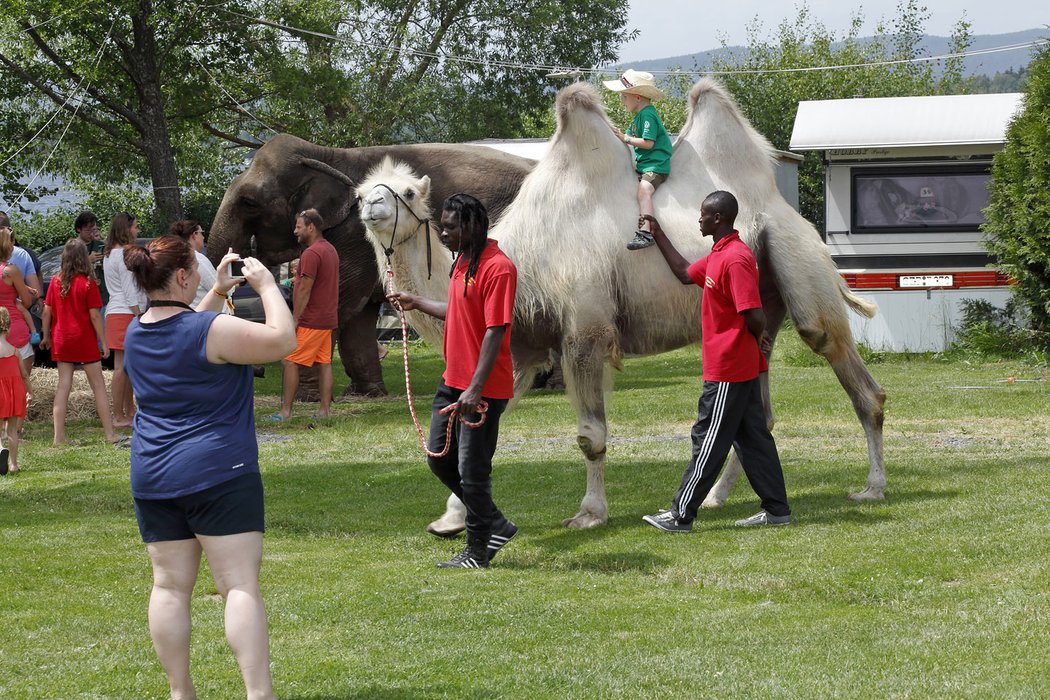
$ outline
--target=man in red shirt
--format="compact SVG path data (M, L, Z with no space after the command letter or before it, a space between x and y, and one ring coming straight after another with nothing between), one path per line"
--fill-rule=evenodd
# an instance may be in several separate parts
M454 194L442 204L440 242L458 256L452 270L447 303L404 292L395 292L388 297L407 310L416 309L445 321L443 346L446 368L433 401L428 449L436 454L444 448L449 420L454 422L446 455L427 459L431 470L466 506L467 547L440 567L485 568L502 546L517 533L517 527L502 514L491 497L492 460L496 447L500 417L513 395L514 380L510 350L510 327L513 317L517 270L494 240L488 240L488 215L482 203L468 194ZM481 405L487 404L482 425L474 428L460 422L457 415L477 424ZM452 405L455 411L444 412Z
M297 349L283 360L282 408L268 419L275 422L291 418L294 397L299 383L299 366L311 366L317 363L320 395L319 416L329 416L333 392L333 378L331 362L333 330L338 327L338 306L339 258L336 250L322 235L323 220L317 209L307 209L297 214L294 232L299 243L307 248L301 254L293 288L293 316L296 326Z
M693 454L670 509L642 517L644 521L665 532L690 532L700 504L713 486L730 448L736 445L745 474L761 500L762 510L754 516L735 522L737 526L784 525L791 521L782 469L775 443L768 429L761 398L759 374L767 370L766 357L771 350L771 338L766 331L758 285L757 261L733 226L739 209L735 196L718 190L704 200L699 221L702 235L714 238L711 254L690 265L673 246L654 218L649 217L655 241L673 273L682 283L703 285L701 312L703 388L698 407L698 419L691 430Z

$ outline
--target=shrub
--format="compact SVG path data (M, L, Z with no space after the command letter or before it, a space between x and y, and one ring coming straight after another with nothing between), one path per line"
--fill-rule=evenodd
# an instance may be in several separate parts
M1050 48L1042 48L1030 65L1024 109L1008 127L1005 148L994 157L986 230L989 234L986 245L997 258L1000 267L1018 282L1013 288L1015 296L1025 308L1032 328L1038 332L1033 341L1050 349L1050 129L1046 128L1050 120Z
M961 303L963 316L956 330L958 339L951 349L986 357L1017 358L1037 350L1039 333L1027 328L1027 320L1015 300L1011 299L1004 308L998 308L985 299L964 299Z

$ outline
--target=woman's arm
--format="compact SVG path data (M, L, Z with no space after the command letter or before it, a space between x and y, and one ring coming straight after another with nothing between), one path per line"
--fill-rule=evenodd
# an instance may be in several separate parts
M45 304L43 308L42 317L42 338L40 344L42 348L47 349L51 347L51 333L52 313L50 305ZM55 283L60 283L56 281Z
M229 277L229 266L231 262L241 258L230 248L227 253L222 259L216 269L216 275L214 284L210 290L197 305L195 311L221 311L226 300L226 296L229 291L241 283L241 279Z
M98 308L91 308L89 311L90 319L101 348L101 357L106 358L111 354L106 341L101 315Z
M220 315L215 318L208 332L206 350L208 360L213 363L260 364L279 360L291 353L296 347L296 335L292 316L269 270L257 260L251 257L244 259L244 278L258 293L262 302L265 315L265 323L256 323L228 315ZM216 296L214 291L198 306L199 311L208 299ZM225 270L220 262L219 275L220 280Z

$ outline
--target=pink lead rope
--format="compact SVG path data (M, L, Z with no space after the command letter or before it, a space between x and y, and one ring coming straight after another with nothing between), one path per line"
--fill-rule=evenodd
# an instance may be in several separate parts
M476 422L468 421L464 415L458 413L458 403L451 404L440 411L441 414L453 413L455 417L447 422L445 446L439 453L432 452L429 448L414 406L411 384L408 356L407 323L404 310L399 302L389 297L394 293L393 284L393 270L388 266L386 273L388 298L398 313L402 331L402 349L405 374L406 392L412 418L424 452L428 457L439 458L444 457L448 452L451 440L451 433L456 418L465 426L472 428L480 427L485 422L488 405L486 401L481 401L478 406L480 420Z

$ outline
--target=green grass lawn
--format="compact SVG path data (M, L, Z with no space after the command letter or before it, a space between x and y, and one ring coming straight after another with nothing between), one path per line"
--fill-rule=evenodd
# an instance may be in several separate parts
M427 469L405 405L398 352L385 360L390 399L341 401L331 422L311 421L312 406L296 406L298 418L282 425L259 424L268 524L262 582L270 617L273 671L277 692L284 700L361 698L908 697L1046 697L1050 695L1050 514L1044 491L1050 471L1050 393L1046 382L1004 382L1047 377L1045 367L893 356L870 369L887 392L885 442L888 488L885 502L854 504L845 495L864 486L868 463L862 431L830 368L797 362L798 340L785 334L772 367L777 436L795 519L790 527L740 531L731 522L757 511L757 499L742 479L725 509L702 511L690 536L665 535L642 523L641 516L668 505L684 466L699 387L697 348L629 361L611 397L607 484L610 507L609 526L586 531L567 530L558 523L576 512L584 487L583 461L575 445L575 418L562 393L534 391L504 418L493 486L498 503L522 530L488 571L443 571L433 566L463 546L426 535L423 527L442 511L446 494ZM0 479L0 698L164 698L167 687L149 638L145 613L151 578L145 549L139 541L128 486L128 451L103 446L99 429L84 422L69 429L89 446L51 448L49 424L32 424L22 454L24 473ZM244 697L240 677L222 632L222 605L205 569L194 598L193 668L201 699ZM434 352L417 345L412 352L417 403L425 419L441 364ZM275 366L257 384L259 418L275 410L281 371Z

